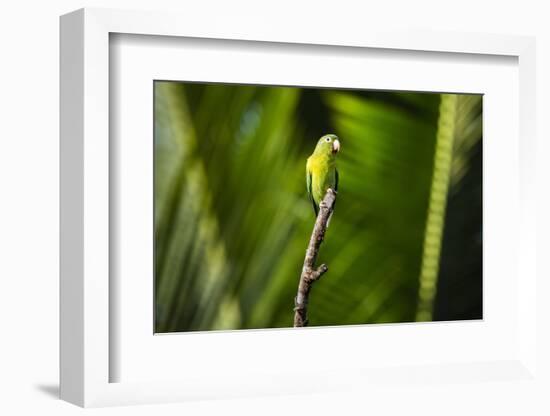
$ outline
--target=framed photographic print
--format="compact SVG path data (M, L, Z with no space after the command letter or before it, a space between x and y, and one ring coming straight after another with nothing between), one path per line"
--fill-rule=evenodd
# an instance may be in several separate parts
M530 38L473 34L397 33L281 30L271 25L245 27L237 34L229 23L206 29L185 15L86 9L61 17L61 397L83 407L353 389L391 384L525 380L534 373L535 326L534 218L529 217L534 135L529 118L534 107L534 41Z
M482 95L249 85L155 80L154 87L155 333L289 327L307 320L310 326L482 319ZM330 232L324 226L325 242L313 256L330 263L330 270L322 283L301 285L304 293L297 293L297 286L320 203L329 186L337 190L338 210L333 213ZM298 315L292 309L301 294L310 312L297 308Z

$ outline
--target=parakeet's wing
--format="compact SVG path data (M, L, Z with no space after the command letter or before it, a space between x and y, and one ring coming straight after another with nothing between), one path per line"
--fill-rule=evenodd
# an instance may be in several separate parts
M312 175L310 171L306 169L306 182L308 195L311 202L312 203L315 214L316 217L318 213L318 208L314 200L312 192Z

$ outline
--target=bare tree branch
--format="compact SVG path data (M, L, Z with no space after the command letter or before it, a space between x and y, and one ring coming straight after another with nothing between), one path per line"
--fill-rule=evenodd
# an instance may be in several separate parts
M336 192L329 188L319 206L319 211L310 239L306 253L299 283L297 295L295 299L295 306L294 327L302 327L307 326L308 321L307 316L307 309L310 291L312 285L315 281L319 280L322 275L328 271L328 267L324 264L315 269L315 264L318 252L326 231L329 218L333 210L336 197Z

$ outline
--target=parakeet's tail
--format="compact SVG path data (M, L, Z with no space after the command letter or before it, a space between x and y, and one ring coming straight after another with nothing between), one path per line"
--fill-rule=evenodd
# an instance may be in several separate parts
M327 221L327 228L329 227L332 216L333 216L336 203L336 200L334 200L332 208L332 212L331 212Z

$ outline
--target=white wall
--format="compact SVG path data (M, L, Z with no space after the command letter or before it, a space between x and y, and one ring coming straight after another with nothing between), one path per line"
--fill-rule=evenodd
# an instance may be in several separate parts
M61 0L39 1L13 1L3 3L0 15L0 141L0 187L2 198L0 206L0 308L2 339L0 346L0 414L73 414L82 410L56 399L58 370L58 189L58 16L83 6L146 9L177 10L193 13L207 25L209 13L232 15L247 13L253 18L280 21L282 31L288 23L314 20L331 31L331 22L344 21L351 25L379 24L449 30L536 35L538 44L538 154L541 179L537 187L541 190L539 239L548 249L549 213L548 181L550 165L543 157L548 157L550 130L545 119L550 112L550 14L545 8L545 1L488 1L472 0L448 1L434 0L355 2L343 0L326 2L316 1L229 1L217 3L203 0L194 2L170 1L90 0L86 2ZM487 384L483 386L443 385L428 391L424 388L413 389L403 397L397 398L392 393L371 397L366 390L363 397L340 393L331 395L224 401L95 410L99 414L222 414L238 414L295 415L303 412L322 414L356 413L365 414L448 414L550 414L550 403L542 404L545 392L503 383ZM547 302L539 302L542 316L538 326L548 328L549 307ZM550 285L542 279L538 289L539 294L548 294ZM541 331L543 351L549 351L549 336ZM540 269L548 276L548 261L541 258ZM546 375L550 374L547 357L542 359Z

